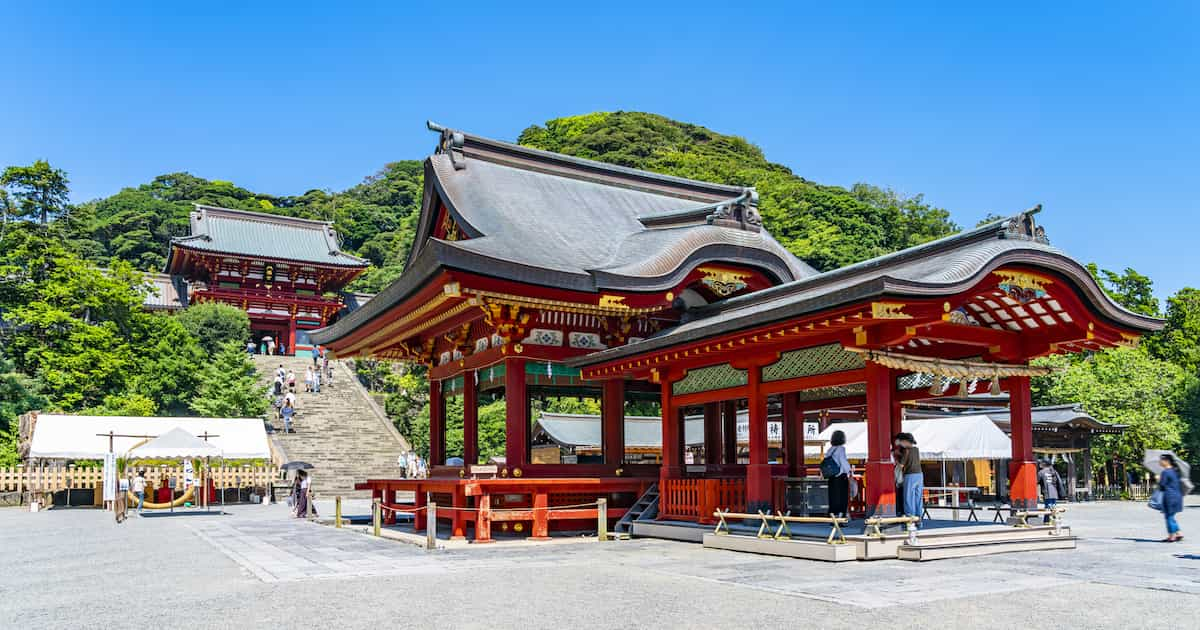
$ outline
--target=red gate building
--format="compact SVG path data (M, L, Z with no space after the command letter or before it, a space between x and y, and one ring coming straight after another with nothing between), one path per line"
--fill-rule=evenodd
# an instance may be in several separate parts
M187 280L190 286L189 303L220 302L236 306L248 313L254 340L267 336L286 342L289 352L311 348L307 332L326 326L345 305L337 293L367 268L366 261L342 252L331 223L196 204L190 216L190 236L172 239L167 264L167 273Z

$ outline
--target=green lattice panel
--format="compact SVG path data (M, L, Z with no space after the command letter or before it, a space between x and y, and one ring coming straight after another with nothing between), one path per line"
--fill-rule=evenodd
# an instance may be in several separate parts
M748 384L748 374L746 370L736 369L727 364L713 366L690 370L684 378L674 383L672 387L673 394L678 395L742 386Z
M816 388L807 390L803 390L796 393L799 400L804 401L814 401L847 397L866 394L866 387L865 383L857 383L847 385Z
M763 381L766 382L831 373L863 368L865 364L862 355L844 350L840 344L835 343L782 353L778 361L763 368Z

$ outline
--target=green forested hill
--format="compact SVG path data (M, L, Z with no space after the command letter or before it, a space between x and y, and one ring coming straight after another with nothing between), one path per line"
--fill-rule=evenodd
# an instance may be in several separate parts
M958 231L947 211L924 204L922 196L903 197L890 190L859 183L848 189L816 183L794 174L787 167L768 161L758 147L739 137L716 133L703 127L675 121L659 115L635 112L615 112L590 114L550 120L543 126L528 127L520 136L519 143L533 147L673 175L728 184L757 187L765 227L792 252L820 270L827 270L925 242Z
M767 161L760 149L743 139L652 114L616 111L561 118L524 130L518 142L530 146L675 175L730 184L756 186L760 193L760 207L766 226L787 248L819 269L826 270L930 240L957 230L945 211L925 204L919 196L907 198L871 185L858 184L848 189L818 184L793 174L787 167ZM138 187L125 189L110 197L76 206L59 222L79 252L100 265L116 257L144 270L162 270L170 237L187 234L187 216L193 202L334 221L346 250L370 260L374 266L353 288L377 292L399 275L412 242L422 189L422 170L419 160L393 162L355 187L338 193L314 189L298 196L277 196L249 191L230 182L206 180L187 173L166 174Z

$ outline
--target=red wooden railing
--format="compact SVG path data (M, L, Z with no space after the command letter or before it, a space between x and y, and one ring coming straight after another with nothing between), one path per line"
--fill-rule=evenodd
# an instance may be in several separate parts
M714 522L713 512L718 508L737 512L744 511L746 502L745 495L745 480L738 478L716 479L669 479L660 483L659 520L681 520L705 523Z

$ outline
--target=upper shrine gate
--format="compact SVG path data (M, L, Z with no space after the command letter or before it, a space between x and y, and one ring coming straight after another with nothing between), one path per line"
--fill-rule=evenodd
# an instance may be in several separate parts
M864 408L871 451L865 473L867 511L889 513L895 504L890 446L903 401L957 393L1008 391L1012 402L1011 498L1016 506L1036 502L1028 378L1044 371L1028 363L1038 356L1130 344L1162 322L1129 312L1110 301L1084 267L1050 245L1031 211L950 237L822 274L791 255L762 228L755 190L677 178L554 154L432 126L441 135L438 149L425 163L425 188L418 233L404 274L370 303L311 336L343 357L370 356L425 363L429 368L432 480L372 480L361 485L392 504L399 488L435 492L441 505L472 506L477 511L453 513L454 534L489 539L492 520L530 522L535 536L545 536L549 520L585 517L544 508L579 503L581 495L611 497L618 517L640 491L657 481L664 491L660 514L699 521L711 515L713 496L737 511L779 504L781 478L804 476L803 414L814 409ZM548 462L532 455L531 398L592 395L602 402L601 463ZM498 480L472 480L462 467L444 465L449 456L462 456L468 465L478 461L478 397L503 394L506 408L505 456ZM645 400L661 407L661 465L625 460L625 406ZM446 397L462 396L462 452L446 453ZM683 416L704 417L703 450L684 462ZM749 461L737 457L735 430L738 409L749 411ZM768 446L768 415L782 424L782 448ZM488 512L498 501L510 501L502 519Z

